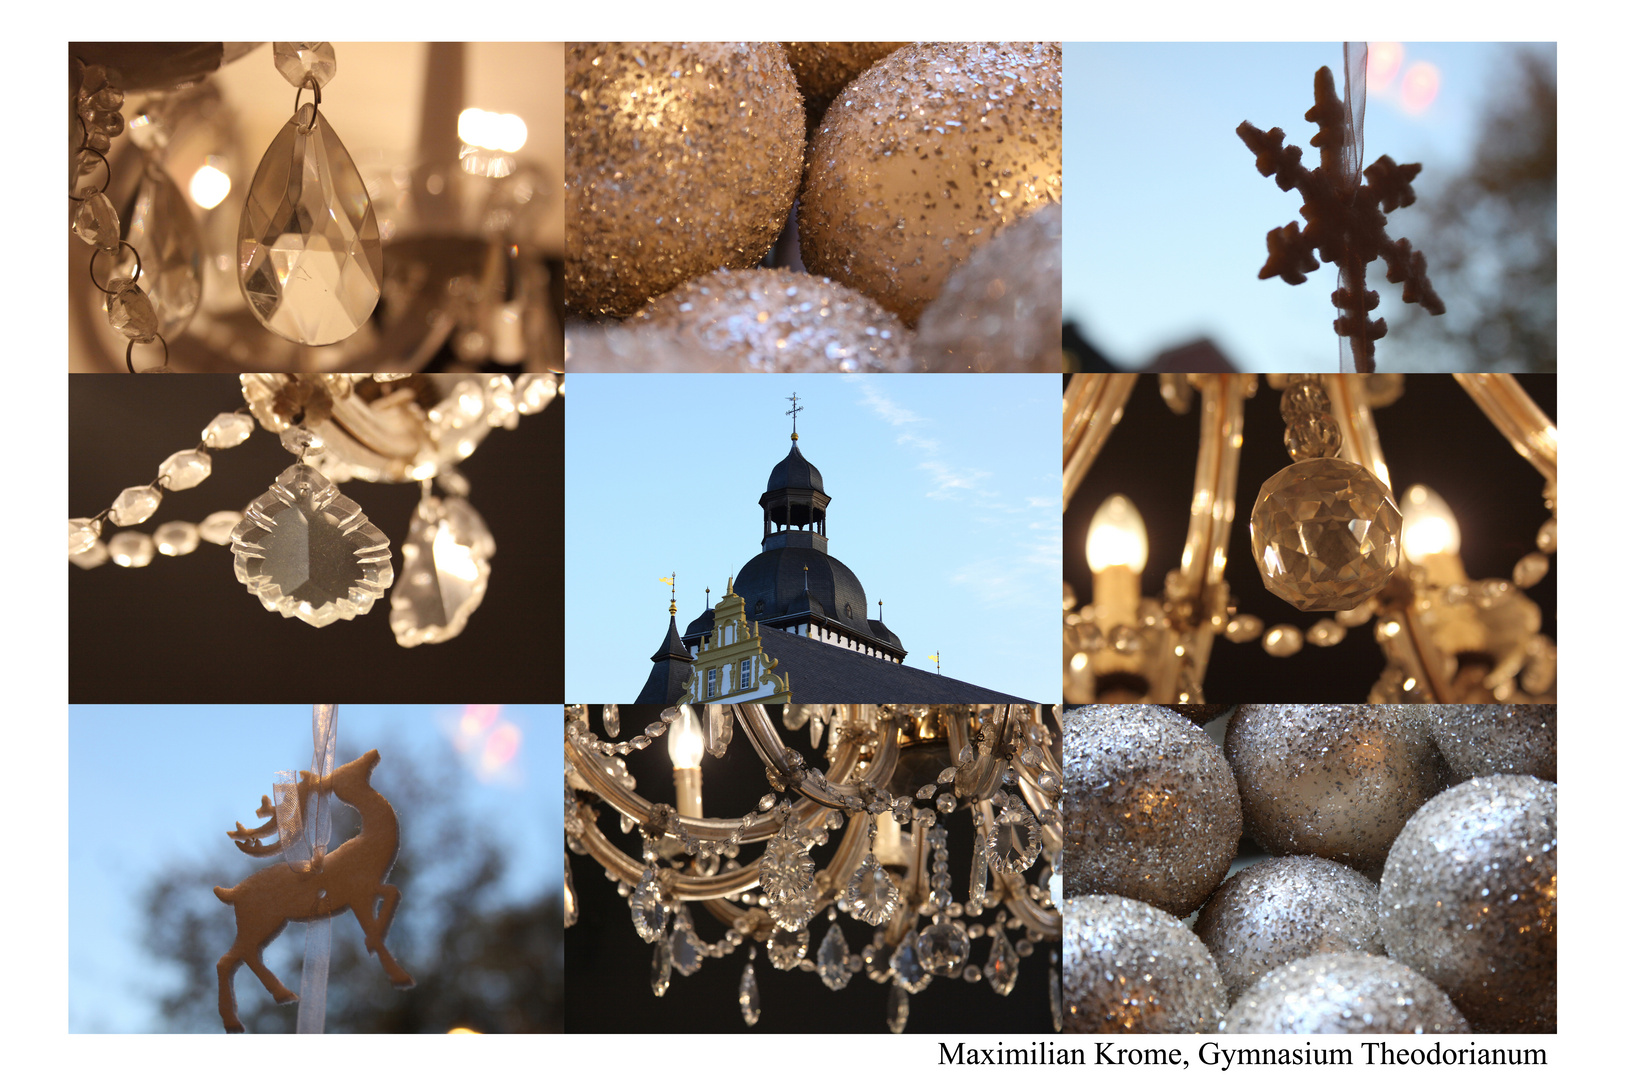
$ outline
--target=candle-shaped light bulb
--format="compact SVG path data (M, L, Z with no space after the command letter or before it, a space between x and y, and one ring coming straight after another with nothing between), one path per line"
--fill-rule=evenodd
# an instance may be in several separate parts
M1105 500L1093 517L1088 530L1086 549L1088 563L1093 573L1100 573L1110 567L1125 567L1139 574L1145 569L1148 551L1147 534L1142 518L1133 503L1123 495L1115 494Z
M1440 495L1425 485L1414 484L1403 493L1400 507L1403 515L1402 546L1408 561L1424 568L1430 579L1437 584L1456 584L1466 581L1463 565L1458 556L1461 539L1458 523L1450 508Z
M678 717L671 723L668 733L668 751L675 769L693 769L699 767L704 751L704 739L700 722L694 709L687 705L678 705Z

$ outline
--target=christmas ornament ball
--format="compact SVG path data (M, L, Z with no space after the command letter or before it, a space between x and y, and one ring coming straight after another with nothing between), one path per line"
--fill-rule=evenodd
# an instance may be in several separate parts
M655 300L639 314L638 322L728 358L740 371L902 372L911 369L910 331L874 301L826 278L780 270L724 270L691 280Z
M1386 957L1355 953L1339 953L1307 957L1276 968L1242 994L1228 1012L1222 1029L1228 1034L1467 1034L1471 1028L1445 993L1411 968Z
M1068 710L1063 716L1064 820L1063 878L1065 895L1109 893L1144 901L1182 918L1199 908L1224 877L1237 850L1242 828L1237 787L1219 748L1195 724L1161 707L1141 705L1099 705Z
M1443 987L1477 1032L1553 1032L1556 1024L1556 960L1557 784L1526 776L1475 777L1436 796L1413 815L1392 848L1380 886L1381 928L1388 953Z
M1379 931L1378 889L1371 881L1346 866L1313 856L1289 856L1256 862L1225 881L1201 910L1193 929L1216 959L1232 1002L1268 972L1292 961L1320 953L1347 952L1385 955Z
M1550 704L1418 705L1426 714L1430 732L1456 780L1500 774L1527 774L1549 782L1557 779L1557 705Z
M833 101L812 141L798 211L801 254L806 266L871 296L912 326L954 268L1008 225L1037 208L1061 199L1062 53L1057 43L960 43L913 44L893 52L860 75Z
M721 267L748 268L759 264L787 221L801 175L804 132L801 99L782 48L776 43L707 42L699 43L568 43L565 95L566 305L578 314L625 316L687 279Z
M810 133L815 129L832 99L851 81L876 62L907 43L903 42L810 42L781 42L804 98Z
M1062 205L1057 203L1043 207L1011 225L950 273L942 290L921 314L916 352L923 369L933 371L1061 372L1062 301Z
M1392 842L1414 811L1445 786L1445 768L1420 715L1405 706L1345 705L1245 705L1229 721L1225 745L1241 796L1245 830L1273 855L1302 854L1334 859L1377 880Z
M1120 896L1091 895L1064 899L1062 907L1064 965L1063 976L1063 1031L1073 1033L1162 1034L1216 1032L1225 1011L1225 990L1214 960L1201 941L1175 917L1150 905Z

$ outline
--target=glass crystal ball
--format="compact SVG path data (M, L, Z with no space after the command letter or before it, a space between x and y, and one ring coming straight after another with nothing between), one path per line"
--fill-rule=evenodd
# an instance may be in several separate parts
M1063 715L1064 816L1062 868L1065 895L1112 893L1147 902L1182 918L1196 910L1223 879L1237 850L1242 831L1238 787L1221 751L1199 726L1163 707L1143 705L1099 705L1070 710Z
M1227 1014L1222 1030L1229 1034L1364 1034L1368 1033L1467 1034L1471 1028L1446 994L1424 977L1402 964L1382 956L1348 953L1306 957L1273 970L1240 997Z
M1289 856L1256 862L1225 881L1200 912L1194 930L1216 958L1232 1003L1268 972L1290 962L1321 953L1351 952L1384 955L1379 929L1378 892L1376 885L1349 867L1313 856Z
M1076 1033L1159 1034L1216 1032L1222 1019L1227 999L1216 963L1200 939L1173 916L1150 905L1120 896L1092 895L1065 899L1062 906L1064 959L1063 982L1063 1032Z
M1242 705L1229 721L1224 750L1237 781L1246 831L1273 854L1315 855L1341 862L1377 880L1392 842L1416 810L1446 786L1446 769L1420 714L1410 707L1375 705Z
M1303 611L1349 610L1375 594L1387 584L1399 563L1402 517L1387 486L1365 467L1337 458L1316 458L1296 462L1274 475L1262 486L1250 519L1252 551L1268 590Z
M1556 1030L1556 961L1557 785L1528 776L1500 775L1472 779L1435 796L1413 815L1394 843L1380 885L1381 932L1390 955L1426 976L1446 991L1477 1032L1552 1032Z

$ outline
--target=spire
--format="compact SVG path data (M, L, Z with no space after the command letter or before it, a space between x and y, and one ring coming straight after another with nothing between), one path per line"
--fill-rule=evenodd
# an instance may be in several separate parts
M676 571L669 577L660 579L661 583L669 584L671 588L669 613L671 617L676 617Z
M804 409L797 404L797 397L795 391L787 400L791 401L792 407L786 414L792 417L792 428L791 439L794 443L798 441L798 436L796 430L796 414Z

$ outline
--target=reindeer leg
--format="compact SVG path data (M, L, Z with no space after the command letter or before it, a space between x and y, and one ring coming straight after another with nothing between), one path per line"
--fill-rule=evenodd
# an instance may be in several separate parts
M288 1004L298 1001L298 996L286 988L264 963L261 947L244 954L244 961L260 979L262 983L278 1004Z
M219 997L218 1008L226 1033L244 1033L244 1028L238 1016L233 981L236 969L242 962L240 957L235 953L236 945L224 955L217 962L217 970L219 982Z
M396 961L384 943L384 936L388 929L400 897L399 889L389 885L382 885L378 891L383 897L383 912L375 913L375 898L370 896L362 903L352 905L352 910L364 932L364 939L368 951L377 955L385 972L395 986L400 989L407 989L415 986L415 980Z

